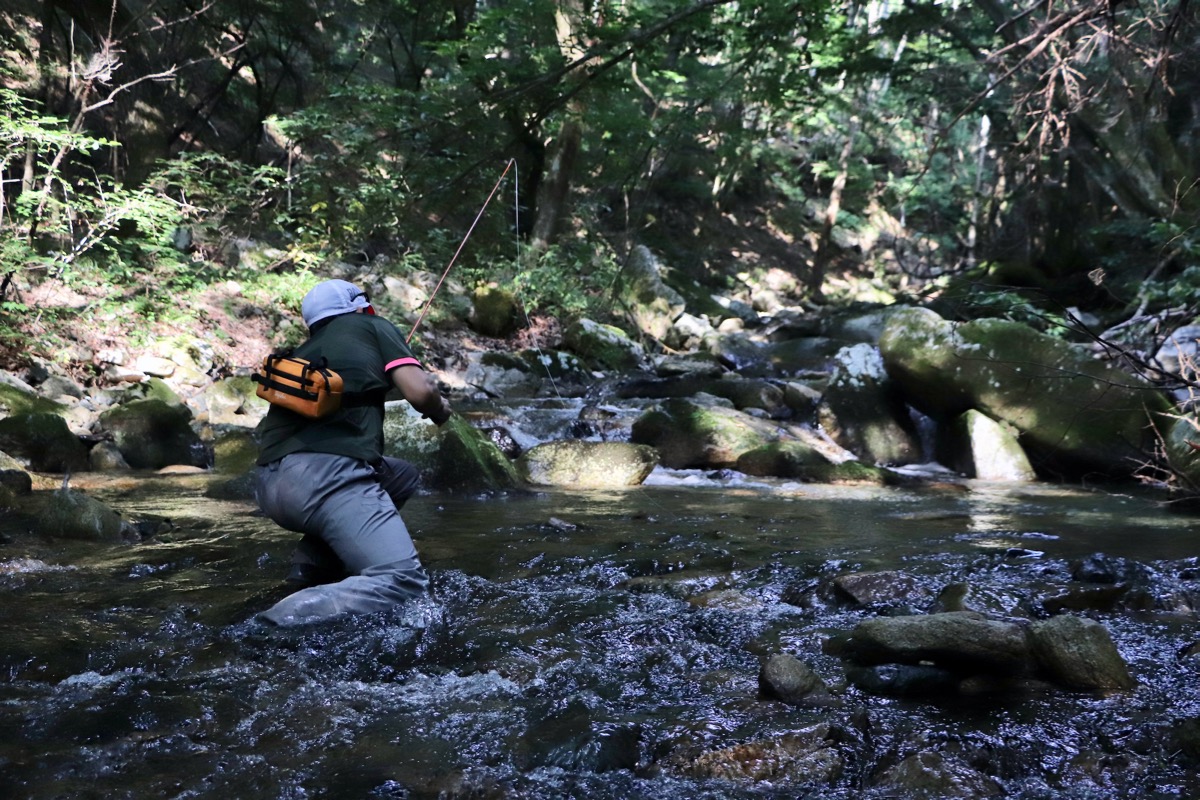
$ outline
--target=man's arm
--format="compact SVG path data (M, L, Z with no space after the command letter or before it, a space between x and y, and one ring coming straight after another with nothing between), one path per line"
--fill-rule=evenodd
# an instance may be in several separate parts
M417 365L405 365L393 369L390 374L393 384L400 390L404 397L416 410L439 426L443 425L451 417L452 410L439 391L433 377Z

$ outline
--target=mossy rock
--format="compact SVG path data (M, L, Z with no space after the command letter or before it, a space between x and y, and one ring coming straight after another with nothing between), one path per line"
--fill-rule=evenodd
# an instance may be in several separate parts
M455 415L439 429L439 448L432 479L437 488L470 491L502 491L522 486L522 481L515 467L498 447L488 439L484 433L473 427L460 416Z
M63 413L68 409L64 405L44 398L37 394L6 383L0 382L0 410L7 408L9 415L14 415L38 413L59 414Z
M115 443L128 464L135 469L159 469L166 466L178 464L205 467L209 462L209 453L191 426L191 412L183 404L173 404L158 397L132 401L104 412L100 418L101 428L113 435Z
M0 449L27 460L32 470L46 472L82 471L88 469L88 449L71 431L63 418L52 413L36 412L20 414L0 420Z
M593 442L572 440L542 443L525 452L517 461L517 469L528 482L543 485L585 489L606 488L620 488L640 485L658 463L658 454L652 447L621 442Z
M830 466L829 460L812 446L797 440L789 440L769 443L742 454L736 461L736 469L749 475L762 477L771 476L789 478L806 477L812 468Z
M646 412L633 423L630 440L637 444L647 444L657 449L663 465L672 469L734 467L741 455L777 439L776 425L750 416L730 408L703 405L690 399L677 398L667 400L659 407Z
M238 474L248 471L255 465L259 448L253 434L247 430L239 429L223 431L215 438L212 446L213 452L213 467L216 472L228 474Z
M635 342L620 328L586 319L581 319L570 324L563 333L564 342L571 350L587 361L602 369L624 370L638 368L644 359L644 352L641 346Z
M518 327L518 318L519 306L515 294L510 290L493 285L478 287L473 294L473 309L468 322L473 330L486 336L505 337L514 332Z
M123 542L129 540L135 529L117 512L103 503L85 494L71 490L56 490L51 492L37 493L20 502L20 512L30 517L35 531L47 537L103 542Z
M913 407L939 420L946 421L972 408L1013 427L1035 466L1073 474L1089 471L1126 476L1147 460L1151 447L1150 422L1170 407L1166 397L1140 377L1128 373L1115 362L1096 359L1089 350L1046 335L1020 323L996 319L982 319L960 324L949 322L925 308L900 309L891 316L880 340L880 350L888 373Z

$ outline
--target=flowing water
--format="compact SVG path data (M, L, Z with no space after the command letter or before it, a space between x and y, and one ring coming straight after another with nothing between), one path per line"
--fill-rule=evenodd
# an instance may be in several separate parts
M254 513L252 504L208 500L203 477L128 479L93 485L91 493L133 518L169 518L157 538L137 545L105 545L45 540L0 526L0 797L98 797L349 798L403 797L664 798L969 796L997 791L1013 797L1200 797L1195 763L1176 752L1171 733L1178 720L1200 717L1200 668L1178 655L1198 638L1195 614L1157 609L1099 615L1138 678L1138 690L1108 697L1038 688L965 698L885 698L846 687L840 661L822 653L822 640L881 610L840 604L818 589L837 575L856 570L901 570L930 592L964 580L1016 616L1069 581L1072 562L1097 551L1147 564L1163 592L1194 589L1195 520L1165 512L1153 497L1039 485L902 488L860 488L752 483L729 476L657 471L646 486L622 492L543 492L494 497L428 494L413 499L403 513L433 578L434 598L388 615L354 618L295 631L261 627L252 616L279 596L294 537ZM841 768L821 778L725 779L695 766L699 755L828 725ZM837 704L801 709L759 695L758 669L776 651L796 654L838 690ZM934 794L887 771L916 752L934 753L956 766Z

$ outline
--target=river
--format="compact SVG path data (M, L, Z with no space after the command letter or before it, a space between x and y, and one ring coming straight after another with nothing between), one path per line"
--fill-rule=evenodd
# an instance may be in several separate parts
M1105 624L1140 684L1136 691L1106 697L1038 687L973 697L880 698L846 686L839 660L822 652L822 640L882 610L838 602L823 587L846 571L900 570L930 599L948 584L966 581L994 606L1015 616L1038 613L1038 601L1069 583L1073 563L1094 553L1136 560L1161 593L1197 591L1195 519L1166 511L1155 494L1047 485L936 484L900 488L816 486L659 469L642 488L607 492L543 491L487 497L430 493L412 499L404 514L433 579L433 599L390 613L290 631L262 627L252 616L279 596L294 536L257 515L251 504L206 498L207 477L97 479L87 490L131 518L162 517L159 535L138 545L106 545L48 540L0 525L0 796L8 798L694 798L975 796L1151 798L1200 796L1196 764L1175 751L1175 722L1200 715L1200 666L1179 654L1198 639L1196 614L1156 606L1090 614ZM748 742L770 741L817 726L833 743L838 769L811 779L727 779L697 768L697 757ZM758 670L776 651L796 654L837 690L837 704L801 709L759 695ZM897 778L896 765L919 751L942 758L941 790Z

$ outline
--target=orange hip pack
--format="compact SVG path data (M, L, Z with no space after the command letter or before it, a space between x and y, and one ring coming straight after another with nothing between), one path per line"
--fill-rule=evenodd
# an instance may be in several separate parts
M261 367L251 378L257 384L256 395L272 404L288 409L309 418L321 418L342 408L343 382L339 375L328 367L324 356L316 363L285 353L272 353L265 358Z

